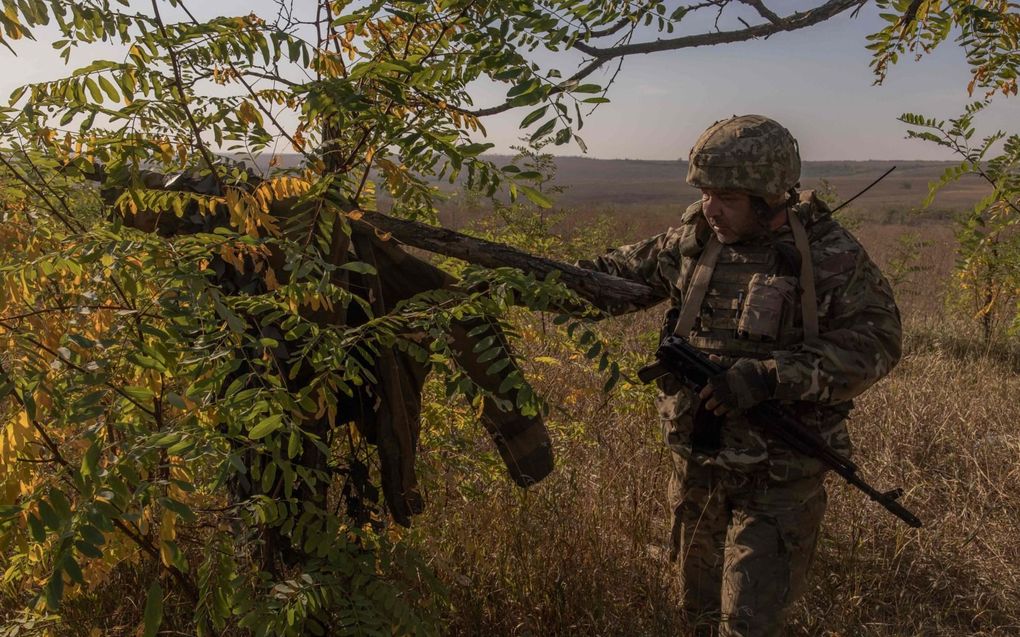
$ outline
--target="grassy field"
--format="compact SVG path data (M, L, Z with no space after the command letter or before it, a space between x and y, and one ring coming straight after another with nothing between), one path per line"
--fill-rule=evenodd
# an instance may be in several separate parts
M849 424L862 474L878 488L904 487L904 502L924 520L925 528L913 531L837 479L829 479L830 502L808 592L793 610L788 633L796 636L1020 635L1020 551L1015 528L1020 515L1020 402L1020 356L1008 339L986 345L965 304L947 305L954 260L952 225L937 218L884 219L862 204L857 235L894 281L906 328L904 359L892 373L860 398ZM648 388L624 382L610 394L601 393L602 378L589 362L562 349L563 339L542 318L525 318L520 347L532 380L550 402L549 426L554 436L559 469L542 483L524 492L509 485L480 430L472 442L457 441L471 417L459 407L434 403L426 417L422 460L428 510L416 523L412 542L449 588L448 634L457 635L684 635L675 568L660 556L669 520L665 497L668 462ZM605 321L602 334L630 374L655 348L659 311ZM626 223L618 215L618 236L652 230L647 218ZM868 183L870 175L832 175L832 183ZM926 189L920 183L911 186L914 207ZM950 196L965 201L969 184ZM577 217L568 215L567 226L577 227Z
M894 283L905 324L905 354L898 368L859 399L849 425L862 475L878 488L904 487L904 503L924 520L925 528L913 531L837 479L829 482L830 503L807 593L791 612L788 634L798 637L1020 636L1020 548L1016 529L1020 514L1020 346L996 324L996 339L985 343L971 303L954 282L954 230L949 213L971 205L982 185L966 181L946 191L934 210L912 213L945 164L906 163L848 213L859 238ZM654 389L629 381L657 346L659 309L604 321L597 328L626 375L611 393L602 392L605 375L572 347L550 316L518 311L516 346L532 384L547 400L558 469L544 481L525 491L513 486L469 405L446 399L439 382L428 384L417 469L427 508L409 531L388 525L383 534L395 543L393 574L380 566L381 577L394 581L444 635L526 637L579 635L664 637L687 634L678 605L677 569L662 557L670 516L665 502L669 460L652 405ZM696 195L682 187L676 162L560 161L558 182L569 187L554 211L519 215L510 227L455 199L440 211L446 222L485 231L499 239L568 260L664 230ZM125 557L93 590L31 629L15 622L27 596L8 581L0 589L0 635L138 635L151 562ZM845 198L886 169L883 162L808 163L804 182L809 188L823 178ZM167 599L169 621L160 635L185 634L195 606L176 592ZM228 627L223 636L246 634Z
M686 163L674 161L603 160L569 157L556 159L556 184L565 189L556 201L568 210L571 221L581 223L601 215L624 219L620 230L641 237L668 226L700 193L684 183ZM853 205L859 217L885 224L946 221L956 212L968 209L990 190L979 178L970 176L945 188L927 210L920 210L930 182L937 180L953 162L916 161L841 161L818 162L806 161L803 167L803 189L817 189L827 184L844 200L858 193L892 166L897 168L879 184L855 201ZM465 210L463 199L456 196L440 208L444 221L461 226L477 217L477 211L469 204ZM444 189L450 189L449 184L439 184Z

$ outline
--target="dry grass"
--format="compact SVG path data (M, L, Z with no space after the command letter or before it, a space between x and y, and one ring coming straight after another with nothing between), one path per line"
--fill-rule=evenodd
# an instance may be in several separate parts
M927 269L907 278L899 291L907 326L904 359L892 374L861 397L850 425L863 475L879 488L905 487L907 505L925 521L925 529L911 530L856 491L831 479L830 504L807 595L792 611L790 635L1020 635L1020 548L1016 528L1020 515L1020 403L1020 357L999 346L989 351L967 333L978 333L966 320L946 317L941 293L953 261L944 226L881 227L860 232L881 263L896 255L901 231L919 232L934 242L916 260ZM676 571L651 551L665 540L668 521L664 495L668 467L647 388L624 385L609 397L600 392L601 377L587 363L565 357L555 338L535 325L522 342L526 357L555 356L561 364L531 363L532 379L553 405L549 421L555 440L559 469L543 483L523 493L508 484L480 434L471 448L451 453L448 434L459 416L448 407L434 418L423 442L430 510L417 521L416 542L450 589L449 635L684 635L678 610ZM637 364L653 349L657 312L608 321L603 332L626 363Z
M922 269L905 273L897 291L906 321L906 354L898 368L859 400L850 425L863 475L878 488L905 487L905 503L925 521L925 528L913 531L837 480L830 481L830 503L808 592L792 612L789 635L894 636L1020 635L1020 545L1016 528L1020 517L1020 374L1020 352L1007 341L988 346L977 341L978 328L967 316L945 311L944 290L953 267L952 229L944 224L866 224L858 233L878 262L888 267L904 252L900 237L909 232L931 242L910 262ZM589 362L569 352L553 326L522 314L521 352L535 386L548 398L558 468L549 479L525 492L512 485L469 409L434 396L426 408L419 472L429 510L417 520L404 545L422 555L447 588L443 634L455 635L553 636L558 635L684 635L675 568L660 556L668 525L665 491L669 460L651 407L652 389L624 382L609 396L600 391L604 379ZM68 617L106 616L112 634L127 634L138 623L145 587L128 567L98 592L68 611ZM631 376L657 344L658 310L605 322L602 333ZM171 612L187 626L188 609L180 606ZM77 634L72 621L54 634Z

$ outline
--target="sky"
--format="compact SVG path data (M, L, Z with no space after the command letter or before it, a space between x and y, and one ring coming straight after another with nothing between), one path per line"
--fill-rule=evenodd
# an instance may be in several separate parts
M854 19L847 13L810 28L749 42L628 57L609 92L610 103L599 106L586 120L581 135L587 146L587 157L668 160L684 158L699 134L715 121L735 114L757 113L769 116L784 124L798 139L805 160L955 159L948 151L926 142L905 139L907 127L896 120L907 111L940 118L956 117L972 99L965 92L970 76L961 50L950 41L917 63L907 56L892 68L883 86L874 86L865 38L883 24L873 3L868 3ZM0 97L24 83L59 77L68 72L47 41L49 34L39 30L37 43L16 42L17 57L1 49ZM510 146L521 144L519 124L527 109L483 119L493 152L510 153ZM1020 118L1020 98L999 98L977 121L981 135L1000 129L1013 131ZM275 4L270 0L213 0L192 7L201 15L269 14ZM507 87L479 85L472 90L478 107L501 103ZM803 0L774 0L768 5L783 15L810 5ZM552 148L554 154L585 155L576 144ZM588 81L605 82L617 66L608 64ZM568 57L557 65L567 75L572 71ZM83 56L72 56L74 66L88 62Z

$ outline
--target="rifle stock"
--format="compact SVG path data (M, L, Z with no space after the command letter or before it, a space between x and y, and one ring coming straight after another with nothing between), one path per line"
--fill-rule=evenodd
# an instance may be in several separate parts
M785 443L795 450L818 460L911 527L918 528L922 526L921 520L897 501L902 494L901 488L880 493L857 474L858 467L848 458L831 448L821 436L807 427L796 417L776 402L766 401L746 411L749 421ZM726 371L723 367L692 346L683 337L669 336L663 340L656 352L656 361L638 370L638 378L647 384L670 373L697 392L707 385L711 378Z

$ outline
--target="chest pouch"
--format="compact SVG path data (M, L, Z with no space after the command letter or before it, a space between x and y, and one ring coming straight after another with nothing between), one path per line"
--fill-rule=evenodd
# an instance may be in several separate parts
M752 276L740 314L737 326L738 337L754 341L775 341L778 337L790 310L793 306L797 292L797 277L773 275L758 273Z

